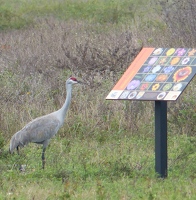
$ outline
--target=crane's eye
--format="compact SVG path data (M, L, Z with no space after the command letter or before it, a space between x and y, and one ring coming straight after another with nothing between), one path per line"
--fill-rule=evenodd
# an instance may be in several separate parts
M71 80L76 81L77 81L77 79L73 77L70 77Z

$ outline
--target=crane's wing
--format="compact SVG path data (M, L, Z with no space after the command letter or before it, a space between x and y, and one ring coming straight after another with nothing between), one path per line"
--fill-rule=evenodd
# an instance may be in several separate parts
M56 134L60 127L60 121L55 117L51 115L45 115L47 116L40 117L35 119L29 123L22 129L13 135L10 142L10 152L14 152L12 151L18 146L23 146L29 143L29 142L42 143L46 140L48 140Z
M51 115L47 115L39 118L37 118L25 126L21 131L22 132L21 134L26 141L29 142L35 142L40 143L51 138L52 137L56 134L60 127L60 122L58 119Z

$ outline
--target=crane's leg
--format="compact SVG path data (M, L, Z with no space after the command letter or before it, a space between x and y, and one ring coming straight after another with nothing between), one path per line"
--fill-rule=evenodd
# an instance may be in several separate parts
M42 155L42 167L44 170L45 166L45 152L46 148L43 148Z
M48 145L50 140L46 140L43 142L43 146L42 157L42 167L44 170L45 166L45 154L46 148Z
M19 156L19 146L17 146L17 152Z

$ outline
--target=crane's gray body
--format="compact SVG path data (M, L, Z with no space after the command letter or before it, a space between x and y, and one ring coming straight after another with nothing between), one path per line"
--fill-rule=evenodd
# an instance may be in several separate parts
M17 148L18 151L18 147L22 147L26 145L31 142L41 144L43 144L43 150L42 155L43 167L44 169L45 159L44 155L46 147L47 147L50 140L58 131L61 126L63 125L66 114L70 104L71 100L72 85L78 83L80 83L74 78L69 78L66 82L67 95L66 98L65 102L62 107L62 108L57 111L51 113L35 119L30 122L19 131L13 135L10 141L10 147L9 149L11 154Z
M40 117L35 119L29 123L22 129L13 135L10 142L10 152L13 153L14 149L15 149L19 146L22 147L26 145L31 142L41 144L43 144L43 148L46 147L49 142L50 138L51 138L56 134L59 129L61 125L60 121L57 118L52 112L51 114Z

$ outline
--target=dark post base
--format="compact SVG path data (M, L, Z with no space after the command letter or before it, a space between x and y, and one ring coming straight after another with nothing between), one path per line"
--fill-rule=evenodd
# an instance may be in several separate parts
M155 101L155 170L158 174L160 178L166 178L167 176L167 101Z

